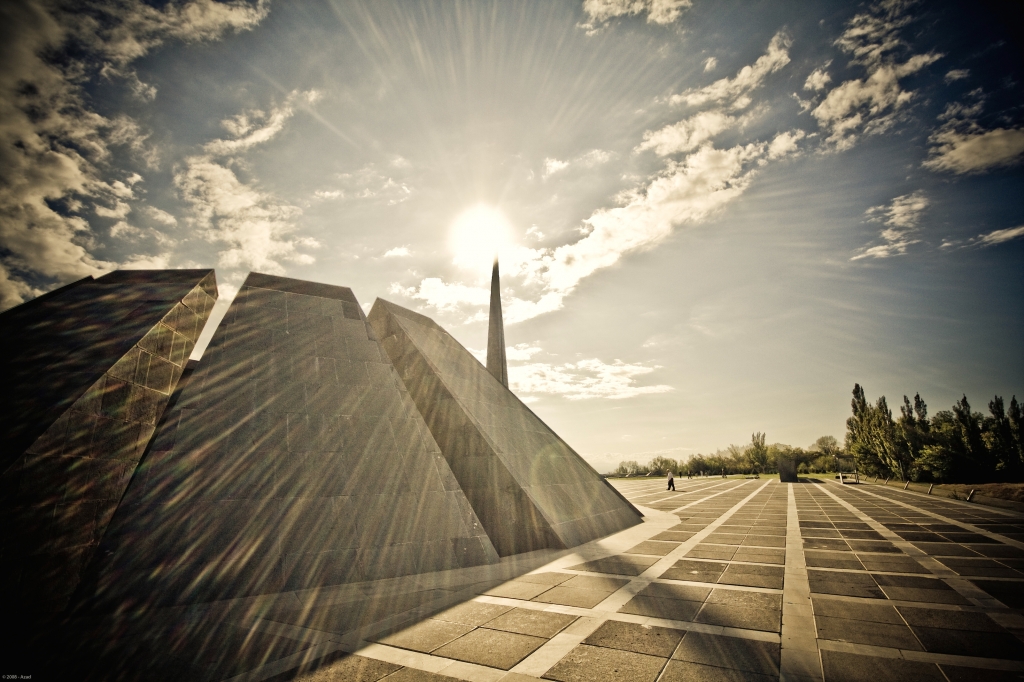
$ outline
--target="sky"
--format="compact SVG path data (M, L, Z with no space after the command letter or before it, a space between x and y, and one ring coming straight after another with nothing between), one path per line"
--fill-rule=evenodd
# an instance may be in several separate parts
M216 268L221 298L196 357L249 270L351 287L367 311L377 296L433 317L466 347L483 358L491 258L499 253L511 389L599 471L661 455L679 459L747 442L756 430L773 442L806 447L821 435L843 438L854 382L895 404L919 391L933 413L965 395L982 412L993 395L1024 397L1024 81L1019 12L984 2L737 2L703 0L429 1L183 2L10 0L0 4L0 310L69 282L120 268Z

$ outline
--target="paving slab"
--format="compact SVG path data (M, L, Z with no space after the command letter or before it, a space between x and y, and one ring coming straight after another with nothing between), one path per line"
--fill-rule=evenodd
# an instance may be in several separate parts
M668 659L632 652L585 645L580 645L544 674L543 678L565 682L655 682Z
M945 679L937 665L933 664L894 658L883 658L843 652L824 650L821 654L825 682L925 682L930 681L941 682Z
M778 675L779 669L780 646L778 644L696 632L686 632L680 645L672 655L672 659L718 667L768 675Z
M576 620L577 616L546 611L539 611L531 609L514 608L487 622L486 627L492 629L545 638L549 639L568 626Z
M667 658L671 656L683 637L684 632L674 629L609 620L582 642L587 645L618 649Z
M482 627L474 630L446 644L433 652L434 655L501 669L508 670L525 658L547 641L543 638L509 632L494 630Z
M473 630L473 626L433 619L426 619L400 631L376 640L383 644L400 648L427 653Z

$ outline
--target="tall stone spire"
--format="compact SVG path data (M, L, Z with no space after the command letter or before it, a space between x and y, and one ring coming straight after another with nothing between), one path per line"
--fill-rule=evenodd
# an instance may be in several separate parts
M489 320L487 355L486 369L504 386L508 387L507 367L500 294L499 268L497 256L494 261L492 273Z

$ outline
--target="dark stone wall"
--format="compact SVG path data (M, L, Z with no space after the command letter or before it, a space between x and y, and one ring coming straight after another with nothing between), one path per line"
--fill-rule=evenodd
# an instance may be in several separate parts
M459 343L430 319L378 298L368 319L429 427L435 439L501 556L544 548L572 547L640 523L641 515L596 472Z
M28 604L34 614L47 614L63 609L95 551L149 441L217 297L213 270L183 270L175 271L117 271L96 279L86 278L1 314L0 331L6 350L0 363L0 373L6 380L0 411L0 431L3 443L0 458L0 554L0 588L6 605L17 608Z
M406 390L368 326L350 289L252 273L243 285L198 366L163 422L121 505L104 542L105 551L80 599L94 608L114 608L134 603L192 603L493 563L499 558Z

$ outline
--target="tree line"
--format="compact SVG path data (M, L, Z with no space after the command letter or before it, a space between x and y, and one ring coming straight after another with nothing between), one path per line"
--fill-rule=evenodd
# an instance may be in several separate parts
M906 394L896 418L882 395L874 405L868 402L863 388L856 383L853 390L852 415L847 421L846 450L855 458L859 472L904 480L931 482L1004 482L1024 480L1024 428L1021 406L1013 395L1007 410L1002 397L996 395L988 404L988 415L973 410L965 395L948 410L939 411L929 418L926 402L916 393L912 402Z
M777 443L766 444L765 433L755 432L747 445L734 445L707 455L698 453L682 461L659 455L643 465L634 460L621 461L612 476L665 476L670 470L679 475L703 476L776 473L779 456L793 458L800 473L827 473L856 470L865 475L914 481L942 483L1007 482L1024 481L1024 420L1021 406L1014 395L1007 407L999 395L988 402L988 414L973 411L965 395L948 410L941 410L929 418L926 402L917 394L911 399L905 395L896 418L883 395L873 404L869 403L861 386L855 383L851 411L843 446L833 436L822 436L806 449Z
M677 460L662 456L653 457L646 465L633 460L622 461L611 475L620 476L665 476L670 470L679 475L693 475L697 476L769 474L778 472L777 462L780 455L794 459L802 473L821 473L838 471L845 453L834 436L821 436L808 449L777 443L767 445L765 433L757 432L752 435L750 445L731 445L726 449L707 455L698 453L684 460ZM843 470L850 471L853 464L847 464Z

